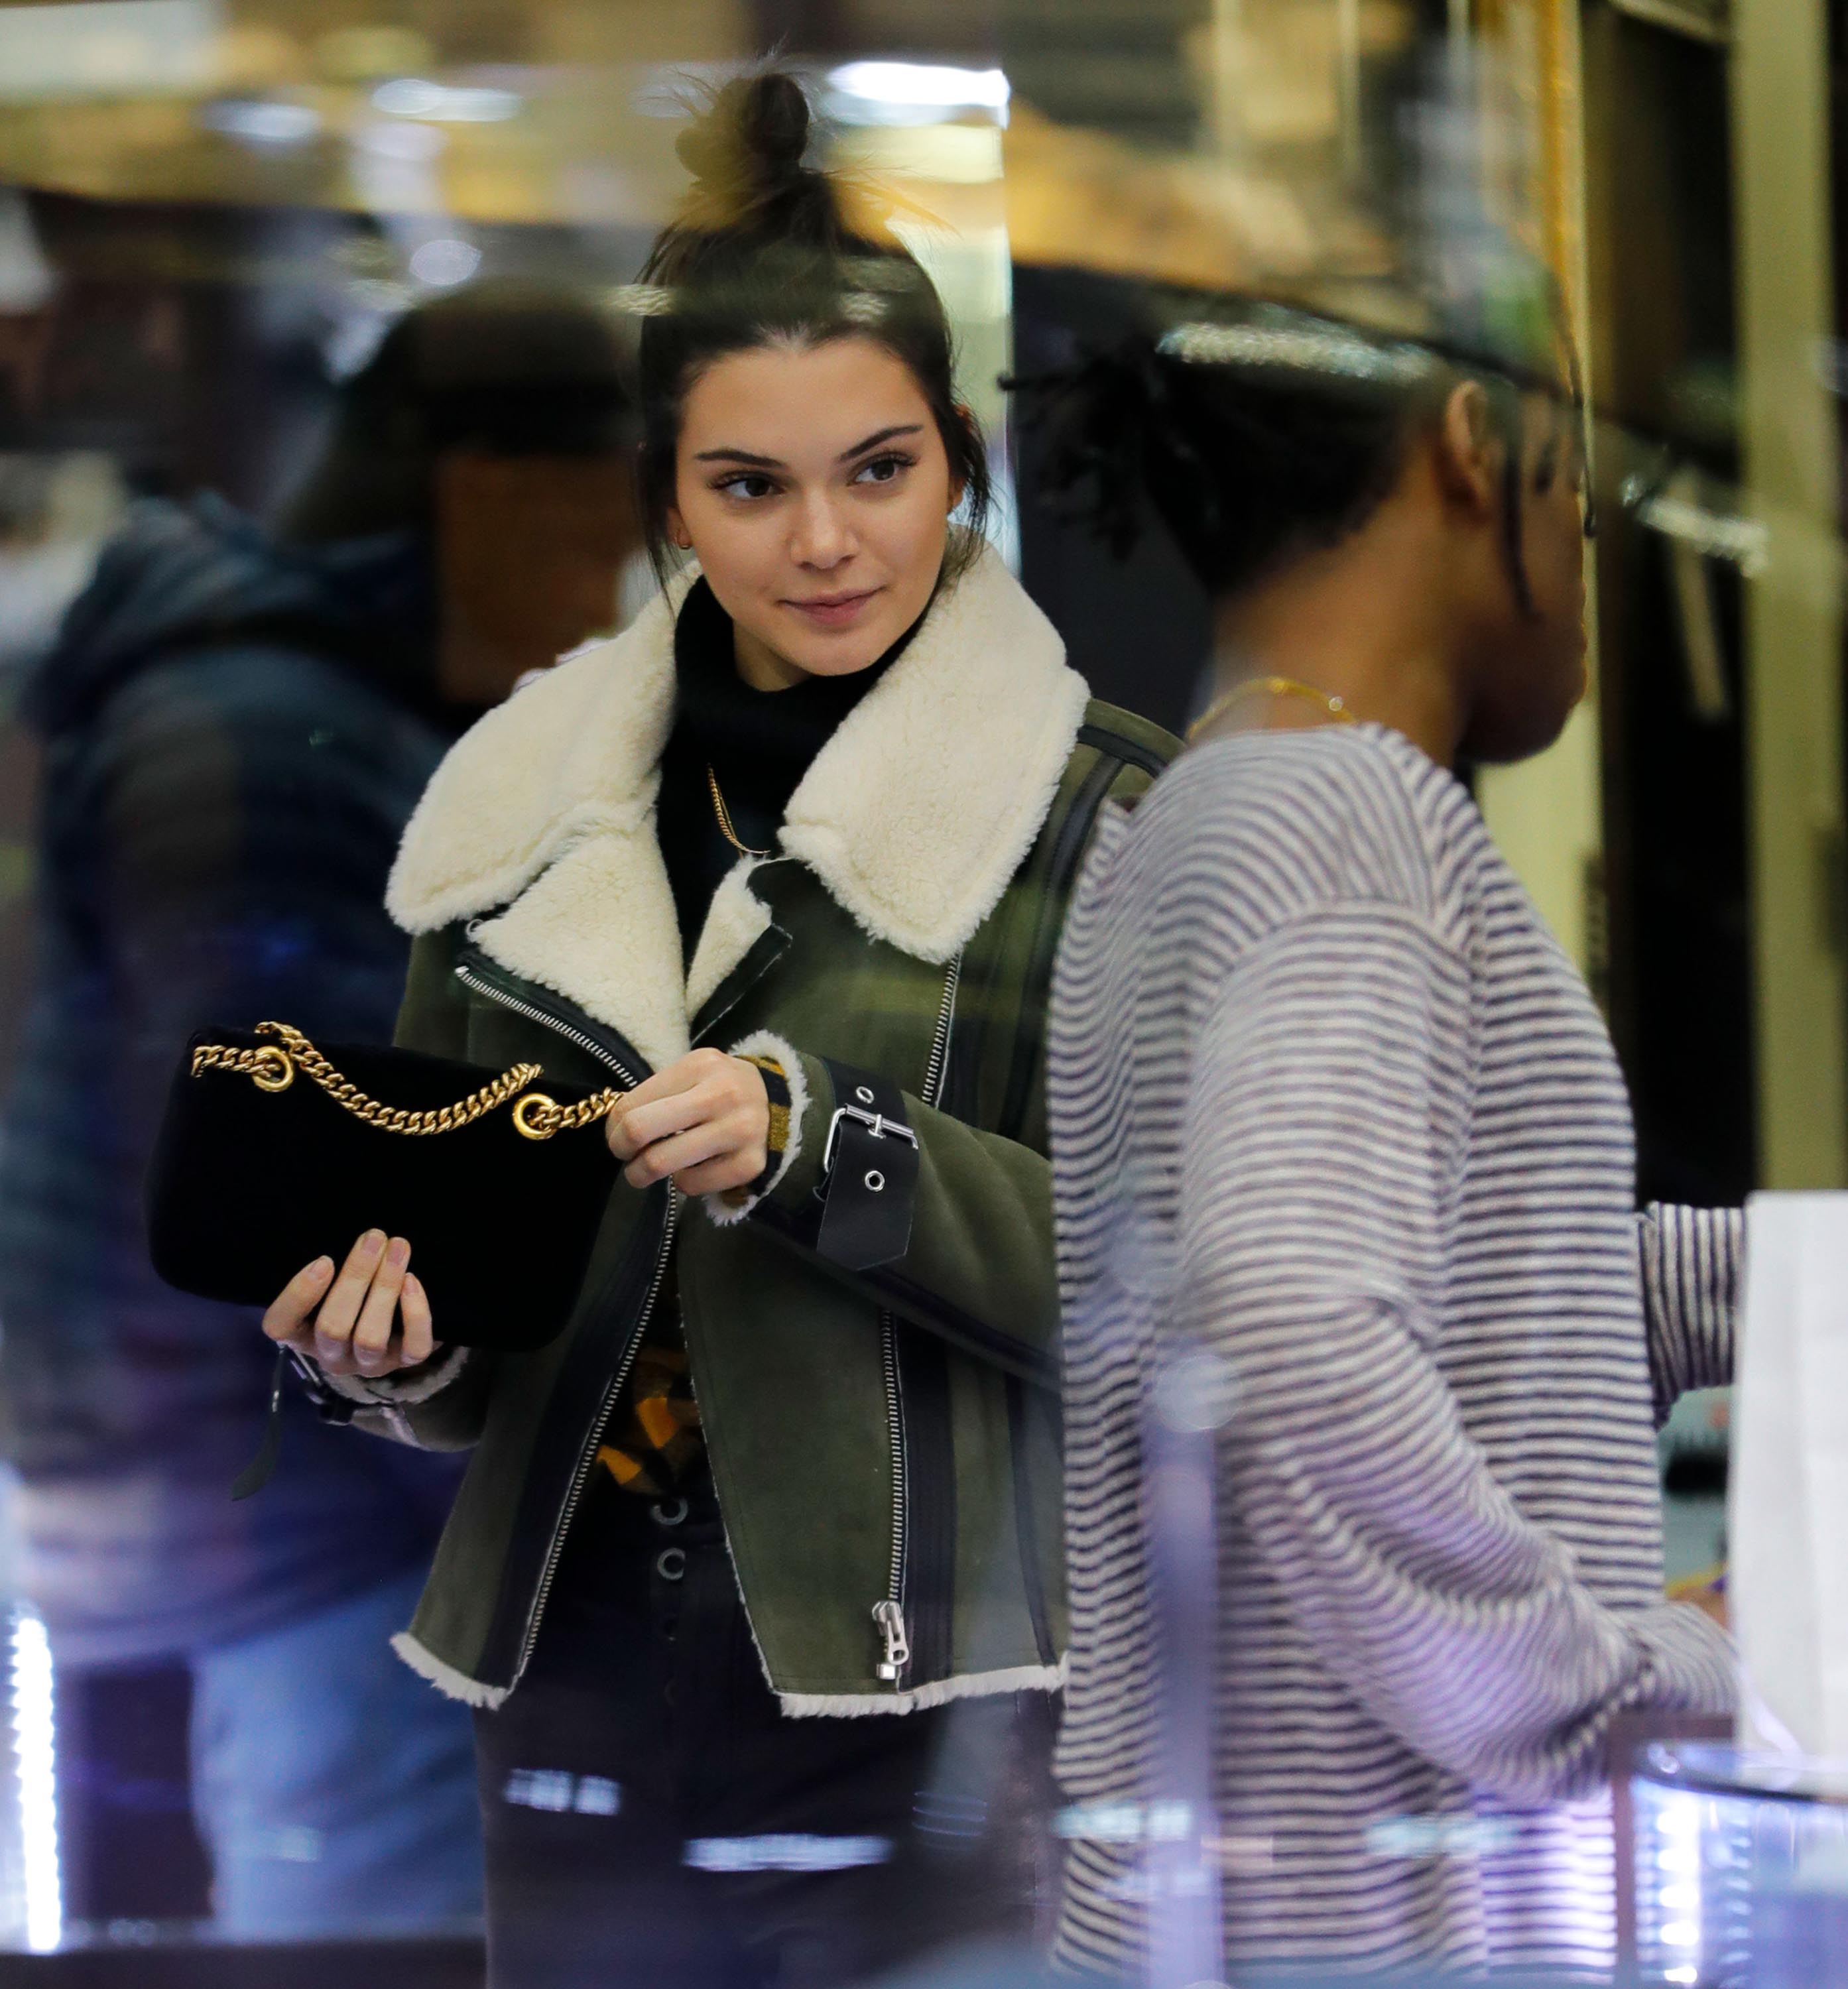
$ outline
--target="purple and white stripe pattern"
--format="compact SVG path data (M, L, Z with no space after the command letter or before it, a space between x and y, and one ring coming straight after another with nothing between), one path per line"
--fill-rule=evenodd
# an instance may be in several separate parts
M1361 727L1246 735L1186 755L1131 815L1110 812L1073 904L1055 987L1049 1085L1068 1383L1067 1520L1074 1624L1060 1774L1076 1814L1147 1800L1159 1695L1147 1604L1140 1454L1146 1391L1177 1347L1205 1344L1229 1371L1234 1408L1217 1451L1219 1616L1214 1749L1230 1962L1602 1965L1612 1942L1609 1816L1599 1779L1609 1720L1629 1707L1725 1711L1734 1689L1730 1645L1705 1616L1663 1601L1655 1422L1675 1392L1728 1380L1741 1229L1736 1215L1634 1208L1633 1127L1623 1083L1595 1005L1490 840L1466 789L1396 734ZM1141 1946L1135 1848L1102 1833L1072 1842L1060 1947L1068 1968L1120 1967Z

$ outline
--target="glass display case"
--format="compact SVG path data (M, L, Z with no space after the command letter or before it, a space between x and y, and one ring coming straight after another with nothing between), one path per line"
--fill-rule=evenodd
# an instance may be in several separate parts
M1637 1979L1716 1989L1831 1989L1848 1983L1848 1763L1746 1752L1717 1742L1656 1743L1639 1751L1630 1782Z

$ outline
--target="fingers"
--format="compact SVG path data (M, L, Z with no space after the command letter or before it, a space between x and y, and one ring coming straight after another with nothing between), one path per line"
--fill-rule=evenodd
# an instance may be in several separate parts
M755 1181L763 1171L766 1157L760 1149L754 1164L749 1150L742 1149L676 1174L676 1184L685 1195L701 1195L743 1190Z
M374 1276L382 1262L388 1240L383 1231L368 1230L356 1242L332 1285L316 1317L314 1350L316 1359L331 1372L346 1373L354 1371L349 1357L351 1336Z
M313 1357L328 1374L378 1376L427 1360L437 1349L428 1296L420 1281L408 1272L411 1248L407 1241L374 1230L360 1238L336 1277L333 1260L323 1257L297 1273L263 1316L263 1330L269 1337ZM402 1331L394 1330L401 1314Z
M607 1136L611 1150L620 1162L629 1163L653 1143L683 1131L712 1116L721 1104L709 1083L638 1106L631 1106L607 1123Z
M409 1260L410 1246L403 1238L393 1238L388 1241L365 1298L352 1333L350 1348L355 1366L362 1375L376 1374L393 1363L391 1348L398 1302Z
M767 1156L761 1140L752 1144L750 1127L729 1113L725 1118L713 1120L648 1146L625 1170L625 1177L632 1185L642 1188L669 1176L678 1177L705 1163L729 1160L742 1166L754 1155L754 1164L741 1178L751 1180L762 1170Z
M262 1323L263 1333L273 1340L286 1344L304 1346L309 1335L308 1319L325 1294L335 1269L332 1259L324 1255L297 1273L266 1310Z
M625 1177L633 1186L642 1188L672 1175L686 1188L690 1170L719 1167L727 1186L754 1180L765 1165L769 1129L768 1098L761 1072L748 1062L714 1052L697 1052L663 1075L676 1077L697 1061L704 1073L697 1084L652 1100L633 1093L619 1123L612 1123L609 1137L612 1151L626 1161ZM701 1187L688 1188L689 1192L710 1191Z
M612 1153L626 1164L653 1141L683 1130L714 1113L720 1100L710 1092L714 1083L728 1087L734 1084L733 1068L750 1069L715 1049L693 1050L627 1094L606 1122L606 1133Z
M415 1366L430 1358L439 1347L433 1337L432 1321L428 1299L420 1280L413 1274L406 1274L404 1282L400 1303L402 1324L402 1340L398 1353L399 1364L406 1367Z

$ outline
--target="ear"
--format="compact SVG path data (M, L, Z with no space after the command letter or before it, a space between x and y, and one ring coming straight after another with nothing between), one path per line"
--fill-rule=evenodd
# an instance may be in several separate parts
M668 535L676 546L684 551L691 549L692 540L677 505L670 504L666 507L665 519Z
M1464 381L1453 388L1443 403L1433 442L1439 484L1446 498L1483 518L1493 517L1497 507L1505 444L1495 430L1487 391L1478 381Z

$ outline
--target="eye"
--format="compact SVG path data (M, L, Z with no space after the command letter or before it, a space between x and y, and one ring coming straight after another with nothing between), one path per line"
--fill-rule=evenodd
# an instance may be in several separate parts
M761 472L741 471L716 480L713 487L718 492L748 501L760 500L774 493L776 487L773 479Z
M904 471L914 466L916 458L900 452L890 452L871 459L856 472L853 480L857 483L885 484L896 481Z

